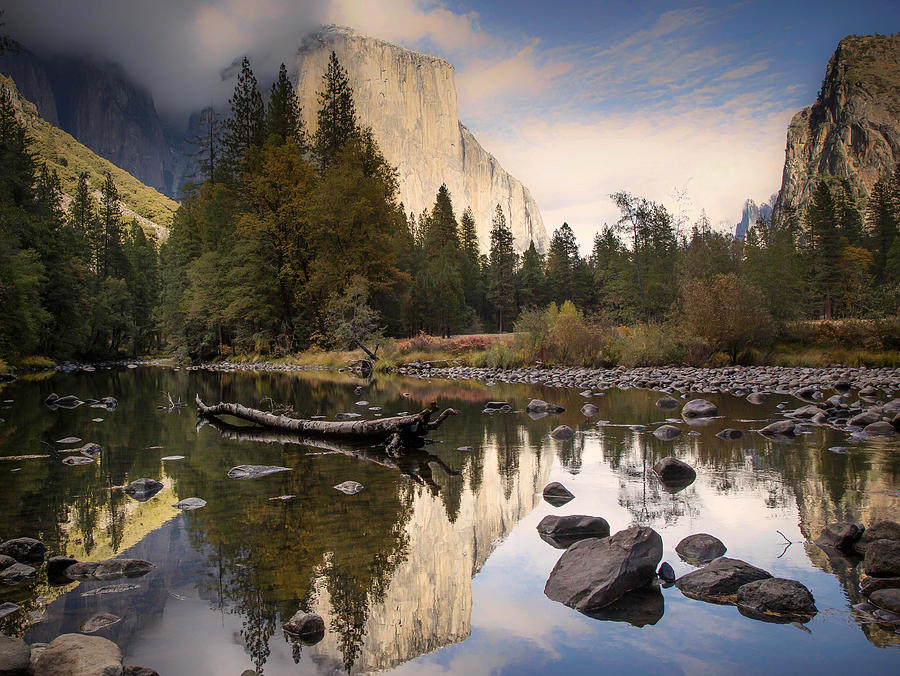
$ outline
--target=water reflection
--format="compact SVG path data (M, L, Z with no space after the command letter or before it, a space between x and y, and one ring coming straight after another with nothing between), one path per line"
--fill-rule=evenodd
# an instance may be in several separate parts
M153 561L158 567L129 591L82 596L104 584L86 581L54 588L43 577L0 593L27 612L0 621L2 629L38 642L74 630L94 612L109 611L124 619L99 633L120 643L129 659L167 673L240 672L240 663L268 674L342 670L364 672L388 669L465 641L460 650L478 651L473 624L478 599L472 583L497 548L522 556L511 565L527 567L534 579L544 578L558 555L537 537L531 522L544 513L598 513L617 530L636 523L657 528L670 548L685 534L705 530L721 536L733 554L762 567L783 565L840 580L848 605L859 600L856 562L829 556L813 545L793 545L782 559L781 528L794 540L815 538L828 521L896 518L900 467L897 442L870 442L838 455L826 449L847 439L822 427L783 445L753 433L775 415L779 396L758 407L726 396L713 397L723 418L704 427L680 426L685 434L670 442L627 427L663 422L654 393L633 389L590 399L601 411L589 420L578 412L584 400L573 392L518 386L386 379L363 381L336 374L215 374L144 368L130 371L103 371L7 385L2 395L15 401L0 429L0 455L49 454L47 459L0 461L0 537L31 536L84 561L124 554ZM238 401L256 406L266 398L291 405L302 417L352 411L376 415L354 403L363 398L387 415L420 409L433 399L463 411L433 434L435 443L397 460L372 447L198 423L191 409L158 410L166 392L189 402L197 391L205 401ZM592 619L596 627L645 627L683 641L692 623L677 628L664 620L679 611L677 589L630 594ZM326 638L312 647L287 640L280 626L299 609L318 612L326 620ZM72 435L102 444L98 462L84 467L64 467L53 440ZM535 421L520 413L481 413L486 400L506 400L520 410L532 395L564 405L567 412ZM117 396L119 409L99 414L90 408L50 411L40 402L52 391L86 397ZM680 491L665 490L650 468L672 454L697 469L697 480ZM113 488L143 476L161 480L165 489L146 503L137 503ZM226 471L237 464L278 464L293 470L245 482L226 479ZM541 489L553 477L572 487L576 500L560 510L540 502ZM892 628L859 622L866 638L878 647L900 643ZM556 442L547 435L559 423L580 431L573 441ZM208 506L187 514L173 508L178 499L202 497ZM364 484L363 492L347 497L331 487L348 479ZM744 430L743 438L723 441L714 435L725 426ZM521 593L541 608L542 582ZM481 599L503 593L495 581ZM798 536L782 524L800 521ZM830 621L826 612L812 626Z

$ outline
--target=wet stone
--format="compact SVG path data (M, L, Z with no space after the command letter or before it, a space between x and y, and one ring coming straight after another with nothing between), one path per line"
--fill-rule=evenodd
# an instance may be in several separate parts
M345 481L334 486L334 489L347 495L353 495L358 493L363 490L363 485L355 481Z
M716 434L717 437L726 440L734 440L739 439L743 437L743 433L741 430L732 428L727 428L722 430Z
M551 437L556 440L568 440L574 437L575 433L573 429L566 425L560 425L553 430L550 434Z
M21 563L16 563L3 570L0 574L0 584L11 586L19 584L30 578L35 577L37 571L34 567Z
M674 583L676 579L675 571L671 565L667 562L663 562L660 566L657 572L658 577L663 581L667 583Z
M900 614L900 589L894 588L887 588L874 591L869 597L870 601L875 605L882 609L896 614Z
M119 622L121 618L110 613L104 612L100 612L85 620L80 626L81 633L94 633Z
M714 601L723 601L736 594L743 585L754 581L773 577L768 572L740 560L723 557L714 560L705 566L683 576L676 581L676 586L687 596L701 600Z
M62 463L71 466L77 466L91 464L94 462L94 459L89 457L83 456L68 456L62 460Z
M667 424L659 427L653 431L653 435L660 440L672 440L682 435L682 431L677 427Z
M609 536L610 530L608 522L601 517L582 515L570 515L564 516L546 515L537 526L538 533L544 541L559 549L565 549L575 542L588 538L604 538Z
M0 619L1 619L19 612L22 610L20 606L10 602L4 602L0 604Z
M682 417L686 418L702 418L716 416L718 413L718 407L707 400L698 398L699 399L693 399L687 402L682 409Z
M144 477L131 482L121 490L134 499L143 502L151 498L165 487L161 482Z
M737 594L737 604L740 608L757 613L772 613L799 617L805 619L810 618L817 613L814 598L807 588L799 582L782 578L768 578L748 583L739 588Z
M325 630L325 624L323 618L319 615L315 613L305 613L299 610L290 620L283 625L284 630L291 635L295 636L308 645L316 644L324 638Z
M867 547L863 567L866 573L871 576L890 577L900 576L900 540L881 539L871 542Z
M29 645L20 639L0 634L0 674L7 675L15 675L27 673L30 664L31 652Z
M75 580L112 580L124 577L131 578L144 576L156 566L150 562L139 559L120 558L122 559L109 559L97 562L79 562L68 567L62 572L65 576Z
M658 399L655 405L659 408L663 410L673 410L678 408L682 405L677 399L670 397L663 397Z
M675 550L683 560L694 565L699 565L704 564L724 555L727 549L723 543L717 538L711 535L704 533L699 533L688 536L683 539L676 545Z
M46 546L41 542L33 538L25 537L15 538L0 543L0 555L4 555L21 562L38 562L43 561L47 551Z
M657 462L653 467L653 471L657 474L661 482L668 484L690 484L696 479L696 471L689 465L674 457L666 457Z
M180 501L174 505L175 508L187 511L199 509L206 506L207 502L201 498L191 497Z
M291 471L292 468L276 466L248 465L239 465L231 469L227 474L228 478L243 480L261 477L284 471Z
M558 482L551 482L544 487L542 494L545 501L556 507L561 507L576 497L564 486Z

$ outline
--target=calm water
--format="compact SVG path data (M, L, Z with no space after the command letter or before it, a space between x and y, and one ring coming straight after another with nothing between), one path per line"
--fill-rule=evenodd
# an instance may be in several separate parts
M667 415L653 406L660 394L632 389L591 398L601 412L589 421L578 412L585 400L575 392L520 386L381 378L370 385L338 374L213 374L144 367L16 382L1 389L0 456L45 454L47 458L0 462L0 539L30 535L83 561L122 556L148 559L158 566L130 591L83 596L108 581L49 586L42 574L31 583L0 590L0 601L16 601L28 614L0 621L0 630L37 642L74 630L96 611L109 611L124 619L100 633L121 645L127 661L170 674L238 674L248 668L267 674L358 672L392 669L410 673L725 673L846 673L850 668L881 674L900 670L900 637L895 626L867 624L849 610L860 599L855 562L829 559L809 541L830 521L897 519L900 502L900 442L849 443L845 434L819 428L789 444L774 444L751 432L735 442L714 437L721 428L759 429L787 396L756 406L726 395L711 395L724 418L669 443L623 425L660 423ZM561 552L540 540L534 527L551 512L601 515L617 530L639 523L657 528L665 543L664 557L680 575L692 569L673 552L680 538L699 531L714 534L728 546L728 554L810 587L820 613L805 626L761 623L741 616L736 608L692 601L670 587L641 615L595 620L545 598L542 586ZM433 399L462 411L432 435L436 443L398 465L365 447L227 438L208 425L198 428L193 406L175 411L157 410L167 392L182 400L233 401L255 406L266 397L292 404L299 416L373 410L355 405L361 398L389 413L420 410ZM675 495L661 489L649 466L672 452L698 469L698 481ZM298 608L321 613L328 628L324 641L311 647L289 642L280 627ZM503 399L520 409L533 396L562 404L568 412L534 422L524 414L482 414L485 401ZM56 441L68 435L99 443L104 451L98 463L79 467L63 466ZM116 411L89 407L51 411L40 402L51 392L97 398L110 394L120 401ZM141 477L159 479L166 488L144 504L111 489ZM237 464L285 465L293 470L245 482L225 475ZM558 509L541 500L541 489L550 480L561 480L577 498ZM573 441L553 442L547 433L562 422L580 431ZM194 495L209 501L204 509L181 513L173 503ZM363 492L348 497L331 488L348 479L364 484ZM843 455L827 450L836 444L849 448ZM435 459L461 473L450 476ZM283 503L268 498L296 495Z

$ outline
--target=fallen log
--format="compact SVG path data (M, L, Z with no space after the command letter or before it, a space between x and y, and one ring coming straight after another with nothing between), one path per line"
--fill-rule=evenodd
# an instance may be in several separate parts
M305 437L298 434L275 429L232 425L212 417L203 419L197 426L207 424L219 432L224 439L262 443L289 444L300 445L326 452L350 456L397 471L419 483L428 486L434 490L440 490L439 486L434 480L430 465L436 464L450 477L461 475L449 466L438 456L419 448L405 448L402 454L394 455L385 448L353 443L345 441L338 442L319 438Z
M401 438L424 437L429 431L438 428L449 415L457 415L458 411L451 408L446 409L432 422L431 417L438 409L436 402L432 402L429 407L417 414L381 418L372 420L334 421L298 419L266 412L234 403L220 403L210 406L205 405L197 394L195 398L199 417L212 418L226 415L250 422L263 428L280 430L311 436L350 439L384 440L397 437Z

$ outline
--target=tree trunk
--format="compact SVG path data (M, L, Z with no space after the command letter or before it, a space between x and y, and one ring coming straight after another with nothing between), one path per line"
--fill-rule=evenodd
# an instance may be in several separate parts
M437 410L437 402L432 402L429 407L417 414L382 418L374 420L334 421L297 419L265 412L234 403L221 403L211 406L206 406L197 394L195 398L199 416L207 418L228 415L247 421L264 428L273 429L314 436L349 439L386 439L395 435L403 437L423 437L431 430L439 427L448 416L459 414L455 409L448 408L433 421L429 420Z

